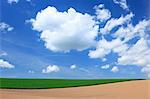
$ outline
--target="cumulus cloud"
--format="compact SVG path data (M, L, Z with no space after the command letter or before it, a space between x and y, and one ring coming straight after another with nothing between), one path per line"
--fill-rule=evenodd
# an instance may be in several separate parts
M77 66L76 65L72 65L71 64L70 69L72 69L72 70L77 68Z
M150 20L144 20L140 21L136 26L133 26L131 23L126 26L128 27L123 27L123 26L118 29L113 35L113 37L116 37L122 39L120 38L124 38L124 40L125 42L129 40L134 38L135 36L146 37L150 34L146 33L145 33L148 29L149 27L150 29Z
M95 6L96 16L89 15L91 14L77 12L74 8L70 8L66 11L62 12L60 12L54 7L49 6L41 11L37 13L36 17L32 19L28 20L29 23L30 21L33 27L33 30L40 32L40 39L43 40L46 48L54 52L68 52L71 50L76 50L80 51L93 47L95 47L95 49L90 50L88 56L91 58L101 58L103 62L107 59L104 57L112 52L117 53L119 57L118 56L117 64L122 65L135 65L142 66L143 68L149 68L150 56L150 47L149 49L150 43L150 39L149 41L150 33L149 35L150 27L150 20L143 20L138 23L134 25L132 23L132 19L135 15L131 12L125 16L121 15L121 17L117 18L111 18L111 13L107 8L106 10L104 6L105 5L101 4L97 6ZM128 44L129 41L137 37L141 38L138 41L133 44ZM126 5L126 3L124 0L120 0L123 3L119 3L119 0L113 0L117 3L121 5L126 9L128 8L124 6L123 1ZM99 29L98 25L100 24L100 23L96 21L106 21L105 25ZM111 71L113 72L117 72L119 71L118 67L114 66ZM107 35L112 36L112 40L108 40L105 36ZM95 38L100 35L99 34L101 35L101 39L97 41ZM43 73L47 73L48 69L43 69ZM76 68L76 66L70 66L71 70L72 69ZM142 71L147 73L147 70L142 70ZM98 19L96 20L95 21L95 16ZM103 68L107 68L107 66L105 67L101 67Z
M120 58L118 58L118 62L119 64L128 65L136 65L145 66L150 65L150 49L147 42L144 38L140 38L142 39L138 40L136 44L131 47L123 54L122 54Z
M122 25L126 24L131 21L131 20L134 15L133 13L130 13L125 16L121 16L120 18L112 18L106 23L105 27L100 30L101 33L103 34L107 34L114 28L118 26L122 26Z
M55 65L50 65L45 68L47 69L43 69L42 72L43 73L47 73L56 72L60 71L60 70L59 66Z
M95 50L90 50L88 55L89 55L90 58L103 58L111 52L113 51L114 52L120 52L120 53L124 51L129 47L125 44L119 39L115 39L111 41L107 41L107 40L103 38L103 39L98 42Z
M150 47L149 36L150 36L149 32L150 24L150 20L143 20L134 26L129 22L126 27L121 27L115 32L108 35L111 35L115 37L116 38L111 41L107 41L104 37L100 40L98 42L95 50L90 50L89 53L90 58L104 58L104 57L112 52L116 53L119 55L118 59L117 64L122 65L135 65L142 66L142 68L149 68L150 62ZM128 44L128 42L137 37L141 38L134 43L136 44ZM150 72L144 72L150 74ZM123 37L123 41L122 39Z
M8 24L7 24L4 22L0 22L0 32L9 32L13 30L14 28Z
M119 57L118 58L117 64L122 65L137 65L147 69L147 71L142 70L150 75L150 72L148 73L150 62L150 40L149 41L150 36L149 31L150 33L150 20L145 20L145 19L140 21L135 25L132 24L132 21L131 21L134 15L132 12L124 16L119 17L121 18L112 18L109 20L107 22L103 28L100 28L100 34L102 34L102 39L99 40L96 46L95 50L90 50L88 55L89 55L90 58L102 58L100 59L106 58L104 57L112 52L117 53ZM111 40L107 40L104 35L106 35L106 34L113 37L113 39ZM132 40L136 38L136 37L140 38L134 43L128 44L128 42L132 42L129 40ZM111 31L115 28L117 29L115 31ZM103 7L102 5L101 7Z
M110 68L110 65L106 64L108 65L101 66L101 69L106 69Z
M114 0L112 1L116 4L117 4L121 5L119 6L126 10L130 10L129 9L127 5L127 1L125 0Z
M5 68L10 69L16 67L10 63L9 62L2 59L0 59L0 68Z
M96 11L96 18L102 22L108 20L111 16L111 12L107 9L105 9L104 4L100 4L100 5L94 7Z
M119 68L116 66L115 66L110 70L115 73L119 71Z
M149 66L150 64L150 47L149 36L150 36L149 32L150 24L150 20L145 20L141 21L135 26L130 25L129 27L123 29L122 32L124 32L123 36L122 33L116 32L115 35L117 34L117 37L121 37L125 38L124 41L128 41L133 39L134 38L138 36L139 37L141 38L136 42L136 43L129 46L128 45L128 49L123 53L120 53L119 55L120 57L118 59L118 64L125 65L137 65L142 67L142 69L143 67L142 72L148 73L146 74L150 75L150 71L143 71L144 68L144 70L150 68Z
M31 19L30 22L31 22L33 26L33 30L36 30L40 32L41 34L40 38L45 42L45 47L50 50L56 52L61 52L59 51L68 52L71 50L76 50L81 51L95 45L95 37L97 36L98 30L98 26L92 16L86 13L82 14L83 13L78 12L73 8L69 8L68 11L64 12L60 12L54 7L48 6L48 7L41 11L37 13L36 17L35 19Z

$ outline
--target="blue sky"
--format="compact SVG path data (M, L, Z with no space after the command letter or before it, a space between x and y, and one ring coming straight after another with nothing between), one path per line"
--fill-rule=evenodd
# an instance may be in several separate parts
M1 9L0 18L0 76L3 77L30 78L63 78L80 79L85 78L85 79L108 78L146 78L150 77L150 43L149 39L150 35L150 31L149 29L150 25L149 0L88 0L59 0L59 2L56 0L2 0L0 4Z

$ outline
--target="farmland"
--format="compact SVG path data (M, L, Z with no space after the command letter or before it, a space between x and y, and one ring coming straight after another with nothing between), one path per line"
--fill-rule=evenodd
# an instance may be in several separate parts
M0 78L0 88L5 89L41 89L56 88L61 88L72 87L87 86L95 85L104 84L112 83L121 82L135 80L137 79L102 79L86 80L80 79L76 80L72 79L24 79L8 78Z

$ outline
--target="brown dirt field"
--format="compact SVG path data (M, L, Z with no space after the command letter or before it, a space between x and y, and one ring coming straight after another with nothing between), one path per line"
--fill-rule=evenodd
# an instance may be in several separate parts
M0 89L0 99L150 99L150 80L140 80L138 81L132 81L116 83L100 85L89 86L83 87L66 88L52 89L34 89L30 90L16 89Z

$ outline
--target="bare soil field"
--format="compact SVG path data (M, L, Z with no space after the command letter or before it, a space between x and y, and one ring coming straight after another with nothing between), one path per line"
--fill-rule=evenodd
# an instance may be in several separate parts
M150 80L139 80L135 81L131 81L115 83L99 85L90 86L80 87L65 88L51 89L0 89L0 99L150 99Z

